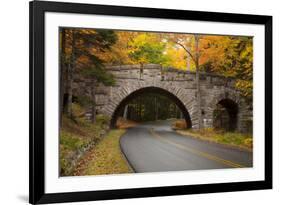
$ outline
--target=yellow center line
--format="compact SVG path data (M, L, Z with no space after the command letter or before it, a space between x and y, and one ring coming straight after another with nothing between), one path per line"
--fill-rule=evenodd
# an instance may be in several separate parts
M156 133L153 129L150 129L150 133L156 138L157 138L160 140L175 146L181 149L192 153L205 158L218 162L231 167L239 168L243 168L244 166L234 162L220 158L216 156L209 154L205 152L200 151L190 147L179 144L164 138L160 135Z

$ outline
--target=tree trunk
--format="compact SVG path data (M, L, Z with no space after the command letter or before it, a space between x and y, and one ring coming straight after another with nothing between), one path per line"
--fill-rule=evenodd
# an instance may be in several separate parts
M65 29L62 29L61 32L61 39L60 56L60 84L59 107L59 127L63 126L62 125L62 116L63 112L64 90L65 82L64 84L65 67L65 46L66 36Z
M180 119L183 119L183 112L182 114L181 110L178 109L180 113Z
M128 105L126 105L124 109L123 118L126 119L127 119L128 111Z
M157 98L155 95L155 102L154 100L155 104L155 121L159 120L158 119L158 109L157 102Z
M95 90L96 85L96 81L93 77L91 84L91 97L92 101L91 108L91 122L94 123L96 122L96 96L95 98L96 92L96 88Z
M143 120L142 119L141 113L142 114L141 112L142 106L141 102L142 104L141 99L141 98L140 96L138 102L139 106L138 109L139 121Z
M139 80L143 79L142 78L143 72L143 63L140 63L140 71Z
M199 63L199 35L194 35L195 39L195 58L196 76L196 90L197 95L196 100L197 98L198 114L198 127L199 129L202 128L202 118L201 105L201 101L200 84L200 80Z
M190 71L190 58L189 54L187 54L186 59L186 65L187 71Z
M73 95L72 91L73 83L73 73L75 69L75 59L76 61L75 52L75 42L76 38L75 34L75 30L72 30L72 37L71 48L72 46L71 57L70 61L68 68L68 81L69 85L68 86L68 91L67 108L67 113L68 117L72 118L73 117L72 108L72 99Z

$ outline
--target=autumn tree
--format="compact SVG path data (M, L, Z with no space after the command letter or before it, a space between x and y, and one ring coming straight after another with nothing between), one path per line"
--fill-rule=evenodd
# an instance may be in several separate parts
M202 37L200 35L196 34L191 35L189 34L169 34L167 35L166 35L169 40L170 41L181 47L186 53L186 58L188 61L187 66L187 70L191 69L190 68L189 59L193 62L195 66L196 78L195 83L196 81L196 100L197 108L198 126L199 130L202 126L202 122L201 103L200 80L200 67L199 62L201 51L200 44L199 46L199 41Z
M116 34L111 30L105 30L83 29L67 29L68 35L63 37L68 38L61 41L66 41L66 45L67 49L62 53L62 59L65 59L67 65L67 69L66 76L68 85L66 93L68 94L67 98L66 107L66 112L69 117L72 117L72 90L74 73L79 73L86 76L91 79L91 97L92 117L92 121L95 122L95 88L97 85L97 83L103 83L108 85L114 83L113 76L108 74L104 69L103 61L98 57L97 58L97 53L103 53L110 49L111 46L116 42L117 38Z
M60 67L60 92L60 96L59 113L60 111L59 120L59 124L61 127L62 123L62 115L64 107L63 100L64 102L64 89L66 82L67 79L64 78L64 76L66 76L66 39L66 29L62 28L60 30Z
M117 65L134 64L133 60L131 59L129 55L130 51L130 47L129 44L138 34L138 32L124 31L115 31L116 37L117 35L117 40L111 47L107 52L100 52L96 53L96 56L100 58L107 65Z
M156 34L152 33L141 33L129 42L129 55L134 62L142 65L146 63L165 64L168 60L168 59L164 52L166 47L166 42L161 40L160 36Z
M168 42L167 47L166 45L165 55L169 56L168 57L168 61L165 65L165 66L170 67L181 70L192 70L194 66L187 58L186 51L172 42Z
M193 70L194 67L195 69L195 35L190 34L186 34L170 33L171 34L166 34L165 37L174 47L175 52L181 53L180 52L184 53L185 57L182 60L186 61L184 63L187 71L189 71Z
M205 36L203 41L205 46L200 59L200 65L205 71L220 74L227 77L232 77L236 79L236 87L246 99L251 100L252 96L253 66L253 46L252 37L232 36Z

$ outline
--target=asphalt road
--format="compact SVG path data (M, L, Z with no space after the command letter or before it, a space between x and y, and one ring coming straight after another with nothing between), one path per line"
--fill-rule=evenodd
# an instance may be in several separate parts
M173 171L192 170L212 169L231 168L239 168L252 167L252 153L231 148L221 145L207 142L189 137L179 135L170 128L170 121L159 121L157 122L145 123L129 129L123 137L121 138L120 143L121 148L128 161L136 173L149 172Z

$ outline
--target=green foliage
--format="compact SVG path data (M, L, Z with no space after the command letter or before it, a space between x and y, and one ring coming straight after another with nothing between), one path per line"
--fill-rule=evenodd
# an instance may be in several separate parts
M113 44L117 41L117 36L114 31L110 30L87 30L81 29L83 30L78 30L78 34L79 40L81 45L75 51L83 56L87 57L88 61L91 62L81 63L82 69L81 67L82 72L86 77L93 78L98 82L102 83L105 85L112 85L115 83L113 74L108 74L104 67L103 60L98 57L95 53L108 51ZM92 49L95 49L94 53Z
M76 117L80 117L85 111L81 105L80 103L72 103L72 107L73 117L75 118Z
M80 106L85 107L89 106L92 102L91 98L85 95L78 95L77 97L77 101Z
M62 39L61 42L65 42L65 50L61 54L62 63L65 64L75 65L74 71L72 71L77 73L81 72L86 75L88 74L92 77L96 78L100 82L111 83L111 75L103 76L107 74L104 68L104 62L99 56L100 53L104 53L109 51L112 45L114 45L118 39L118 38L115 32L111 30L93 29L65 29L66 34L64 39ZM71 62L72 58L74 58L74 62ZM64 74L65 75L69 74L66 71Z
M145 33L138 35L138 36L128 43L131 50L129 51L129 55L132 59L138 63L143 64L147 63L164 64L168 61L168 57L165 54L166 43L160 40L158 36L154 34L150 33Z
M117 36L113 30L93 29L76 29L76 36L80 42L82 44L81 45L80 49L83 50L82 46L84 46L84 49L87 50L88 48L95 47L95 49L99 49L98 50L103 52L110 48L118 39L117 40Z
M102 114L98 115L97 116L97 123L101 125L108 125L110 121L110 117L105 115L100 115Z
M107 72L103 67L99 66L93 66L89 68L84 70L82 74L90 78L94 78L97 82L102 83L107 86L111 86L115 84L116 81L115 80L113 74Z

